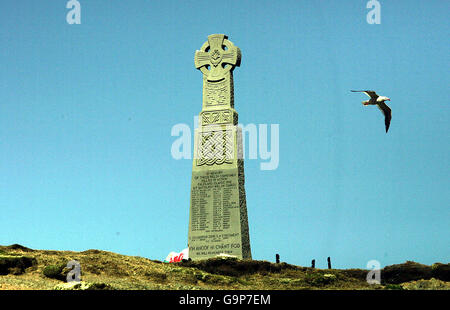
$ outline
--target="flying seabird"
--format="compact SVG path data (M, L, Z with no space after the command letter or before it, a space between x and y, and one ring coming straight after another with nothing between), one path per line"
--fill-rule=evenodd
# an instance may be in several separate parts
M375 91L369 90L350 90L353 92L363 92L370 97L370 99L362 102L363 105L377 105L378 107L383 113L385 117L385 124L386 132L387 134L390 125L391 117L391 109L386 105L385 101L390 101L390 98L383 96L381 96L377 95Z

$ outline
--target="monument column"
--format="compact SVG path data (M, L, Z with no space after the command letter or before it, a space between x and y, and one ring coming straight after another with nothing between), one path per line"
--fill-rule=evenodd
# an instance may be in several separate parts
M227 36L220 34L208 35L208 40L195 54L195 67L203 73L203 99L202 110L199 116L199 126L194 135L194 156L192 174L188 240L189 256L193 260L210 258L223 253L235 256L241 259L251 259L246 199L244 184L244 166L242 152L242 132L238 125L238 114L234 108L233 71L235 67L240 65L241 57L240 49L228 40Z

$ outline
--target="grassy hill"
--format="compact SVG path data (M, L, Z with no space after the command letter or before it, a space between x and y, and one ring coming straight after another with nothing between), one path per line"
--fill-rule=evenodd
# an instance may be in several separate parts
M34 250L16 244L9 246L0 246L0 290L98 289L139 290L215 290L219 289L238 290L287 290L320 289L354 290L407 289L450 289L450 264L437 263L429 266L413 262L407 262L403 264L388 266L381 270L381 284L370 285L365 281L368 270L354 269L315 269L282 263L277 264L263 261L215 258L201 261L188 261L170 264L142 257L128 256L100 250L89 250L81 252L40 250ZM73 259L80 263L82 283L76 284L76 282L66 283L66 276L69 271L66 264Z

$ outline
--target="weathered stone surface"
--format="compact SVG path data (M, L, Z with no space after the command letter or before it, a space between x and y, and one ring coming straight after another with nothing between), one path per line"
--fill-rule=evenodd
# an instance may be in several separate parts
M57 285L52 289L57 290L111 290L114 288L109 285L104 283L93 283L82 281L78 282L74 281L72 282L62 283Z
M203 74L203 104L199 119L199 128L195 130L194 143L194 155L191 188L191 196L188 243L189 249L189 257L194 260L210 258L222 253L233 255L239 258L251 259L245 191L244 163L242 157L242 133L238 125L238 115L234 108L233 69L240 65L241 53L239 49L222 34L209 35L207 42L195 54L195 65Z

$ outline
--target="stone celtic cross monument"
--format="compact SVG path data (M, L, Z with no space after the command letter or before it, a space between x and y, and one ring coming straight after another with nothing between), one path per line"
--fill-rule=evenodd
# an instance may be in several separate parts
M242 259L251 259L248 223L244 182L244 166L242 152L242 132L238 125L238 115L234 108L233 71L235 67L240 65L241 57L240 49L230 42L224 34L213 34L208 37L208 41L195 53L195 67L203 73L203 103L199 118L199 127L195 130L194 145L194 155L192 175L188 241L189 255L193 260L210 258L223 253L236 256Z

